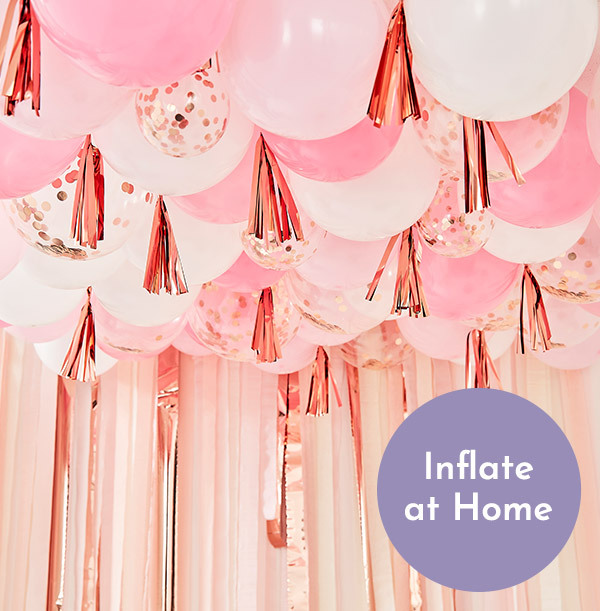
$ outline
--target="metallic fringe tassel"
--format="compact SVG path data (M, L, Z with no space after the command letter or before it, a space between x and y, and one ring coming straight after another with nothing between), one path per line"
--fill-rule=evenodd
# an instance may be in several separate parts
M255 325L251 347L256 353L258 363L271 363L276 361L282 357L280 343L274 325L274 307L272 290L270 287L262 290L258 305Z
M2 87L2 94L5 98L4 114L10 116L14 114L16 104L30 98L33 110L39 117L40 105L41 63L40 50L40 31L38 22L29 0L9 0L4 23L0 35L0 68L3 65L9 40L9 36L15 13L18 6L20 7L17 29L13 40L13 44Z
M169 294L181 294L188 293L188 288L167 209L162 195L157 197L148 252L143 286L149 293L158 294L163 289Z
M391 314L400 314L407 310L410 317L424 317L429 315L419 270L420 254L420 246L416 241L414 234L414 228L410 227L403 232L392 237L389 241L376 273L369 287L366 299L372 301L382 275L397 242L401 238L399 250L398 264L394 294L395 298L391 310Z
M261 134L256 144L252 188L251 203L247 233L263 243L265 249L271 248L271 240L278 246L292 239L292 233L297 241L304 241L304 235L301 227L300 218L295 202L275 157Z
M500 386L500 380L494 364L489 354L485 337L485 332L482 330L472 330L468 333L467 340L465 366L465 388L491 388L491 374L495 379L499 388Z
M530 349L536 351L540 345L543 352L552 348L551 339L551 334L546 311L540 286L530 269L528 265L525 265L522 282L519 333L518 352L525 355L525 342L524 338L525 330L525 309L527 309L529 328Z
M399 125L411 116L415 119L419 119L421 115L411 66L412 60L412 55L406 31L406 22L402 0L395 9L390 20L383 50L378 69L367 114L373 121L376 127L391 125Z
M330 375L329 364L329 358L324 348L320 345L317 350L317 354L312 366L311 381L309 390L308 405L305 413L312 416L321 416L329 413L329 383L330 379L335 395L338 406L342 406L341 397L335 379Z

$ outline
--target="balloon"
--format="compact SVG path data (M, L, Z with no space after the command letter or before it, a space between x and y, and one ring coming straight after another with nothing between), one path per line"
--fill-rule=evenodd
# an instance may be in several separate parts
M353 180L331 183L314 181L289 172L289 183L298 204L319 226L338 236L349 240L370 241L392 236L409 227L423 214L434 197L439 181L439 169L419 144L411 123L406 122L398 143L387 159L371 172Z
M189 157L201 154L214 147L223 135L229 118L230 108L229 96L223 88L223 83L216 66L208 68L204 68L165 87L157 87L139 90L136 97L136 108L138 123L147 141L158 150L173 157Z
M469 327L486 331L501 331L518 328L520 321L521 291L521 285L517 284L509 294L507 298L490 311L471 317L465 318L462 322Z
M41 102L40 115L37 116L29 103L17 104L13 116L0 116L0 120L13 129L39 138L56 139L69 139L84 136L111 119L133 98L133 91L126 88L112 86L93 77L79 67L63 53L42 32L41 41L41 71L40 98ZM45 184L60 174L66 164L51 177ZM0 9L3 16L6 9ZM0 6L5 5L3 0Z
M304 318L303 317L298 330L297 336L305 341L315 345L328 346L334 346L343 344L355 338L358 334L343 334L335 332L331 332L325 329L316 326L311 322Z
M431 315L446 318L459 320L478 315L493 309L506 298L522 273L521 266L501 260L483 250L467 257L459 258L442 257L427 249L423 249L420 269L424 292Z
M235 4L234 0L177 0L166 2L162 0L136 0L124 3L116 0L107 0L97 3L79 2L75 0L34 0L33 5L45 33L68 55L90 73L106 82L134 87L145 87L167 83L192 72L204 64L217 49L228 29Z
M323 2L316 0L241 0L228 36L218 54L231 87L230 91L251 120L265 130L290 138L307 139L326 138L349 129L364 117L367 107L385 36L387 17L384 7L378 0L330 0Z
M563 97L538 113L515 121L497 122L496 126L518 166L521 172L528 172L544 160L554 148L560 137L566 124L569 107L569 95L567 92ZM422 116L420 120L415 122L415 129L423 145L429 154L447 170L463 174L464 164L462 115L447 108L433 97L425 88L417 86ZM489 180L501 180L512 179L512 174L498 147L495 143L488 130L486 136L486 144L487 172Z
M79 160L75 160L63 174L49 185L30 195L3 201L4 207L19 234L25 241L47 255L81 261L100 257L116 250L128 239L135 227L145 193L125 180L104 164L105 194L104 240L99 241L96 249L81 246L76 240L70 237L71 222L75 198L78 167Z
M531 0L527 2L496 2L492 0L458 0L454 3L443 0L405 0L407 30L412 47L414 71L428 91L444 105L466 116L491 121L506 121L520 119L537 113L556 101L574 85L588 62L595 43L598 26L598 8L595 0Z
M197 192L215 185L229 174L239 163L246 152L253 135L253 126L241 113L235 105L231 105L230 118L224 135L215 146L200 156L185 158L171 157L160 152L146 140L138 125L135 106L133 103L126 106L118 116L94 132L94 141L103 153L106 162L122 175L139 185L157 194L168 195L181 195Z
M190 217L168 201L166 202L173 231L187 282L191 285L198 285L215 278L230 268L242 252L242 247L239 236L242 224L222 225L215 225ZM130 261L140 269L145 269L154 214L154 202L150 202L141 208L139 225L128 241L126 247Z
M485 250L499 258L516 263L538 263L560 255L580 238L589 224L593 212L589 210L581 216L563 225L554 227L533 229L511 224L497 217L494 221L494 226L488 241L484 246Z
M222 274L214 279L214 283L224 288L241 292L253 292L276 284L283 276L284 272L264 268L255 263L243 252L232 266Z
M533 353L536 358L548 366L564 370L572 370L586 368L595 363L600 355L600 331L581 343L562 348L554 348L545 352L537 351Z
M402 126L374 128L372 120L367 117L346 131L328 138L315 140L302 140L286 138L265 132L265 138L278 160L295 173L310 179L331 182L349 180L368 173L373 170L388 157L397 143L401 133Z
M282 348L282 358L273 363L256 363L256 367L262 371L274 374L284 374L293 373L302 370L313 362L316 356L317 346L301 339L296 335L286 346Z
M576 304L569 303L545 294L544 299L545 307L551 332L551 341L553 348L576 345L586 340L600 330L600 319ZM525 331L527 336L527 327Z
M11 225L10 221L6 215L4 210L0 209L0 280L11 272L21 259L25 248L25 244Z
M0 199L5 199L24 196L40 189L48 184L63 172L76 157L83 143L81 139L58 141L44 140L26 135L16 131L0 123L0 141L2 145L0 149Z
M73 333L80 317L81 308L83 303L76 306L66 317L50 324L23 327L15 326L11 326L6 329L7 333L31 343L42 343L55 340L69 333Z
M260 293L256 291L251 293L244 293L227 290L213 283L204 284L193 307L188 314L189 324L199 338L212 352L229 359L248 362L256 362L257 357L251 347ZM286 286L281 282L273 287L274 319L275 332L282 348L293 338L297 331L299 323L299 317L290 300Z
M486 334L486 341L489 354L493 361L499 358L509 349L513 346L517 333L514 329L504 331ZM464 366L466 358L466 350L460 357L451 360L455 363Z
M449 173L443 173L436 195L428 209L418 221L419 231L425 242L433 251L440 255L452 257L464 257L475 253L485 245L491 235L494 225L494 219L488 210L480 210L469 213L464 212L465 203L464 182Z
M594 156L597 162L600 163L600 69L598 69L592 82L590 91L587 99L586 120L586 124L589 143Z
M539 166L525 175L526 183L519 187L513 180L489 184L493 215L515 225L533 228L551 227L564 224L577 218L593 206L600 195L600 167L594 159L585 131L585 96L576 90L571 90L570 107L566 127L554 150Z
M213 354L210 349L200 342L199 338L194 333L187 323L172 343L173 347L186 355L198 357L207 356Z

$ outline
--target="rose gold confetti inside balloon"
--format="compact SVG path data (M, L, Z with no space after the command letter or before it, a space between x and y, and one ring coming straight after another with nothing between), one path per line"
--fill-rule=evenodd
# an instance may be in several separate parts
M475 253L485 245L491 234L494 224L493 216L486 210L473 212L468 214L464 212L464 183L456 176L449 173L443 173L439 185L438 190L431 205L418 222L418 227L425 242L438 254L450 257L464 257Z
M513 290L507 299L490 312L483 314L464 320L464 324L475 329L480 329L486 331L503 331L518 328L520 316L521 290L520 282Z
M230 107L229 97L222 85L222 80L215 66L209 68L204 68L165 87L157 87L140 90L136 97L136 109L139 125L145 137L155 148L168 155L175 157L190 157L202 154L216 145L224 134L229 119Z

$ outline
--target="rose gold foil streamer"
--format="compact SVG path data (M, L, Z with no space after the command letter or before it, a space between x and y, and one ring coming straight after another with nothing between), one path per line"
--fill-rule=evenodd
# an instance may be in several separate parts
M537 350L540 346L543 352L551 349L551 334L546 311L540 286L528 265L525 265L523 275L521 290L521 298L519 331L518 352L525 355L525 341L524 337L525 329L525 310L527 310L530 345L531 350Z
M414 81L412 73L412 54L406 31L406 22L402 0L395 9L389 23L385 42L377 73L367 114L373 121L376 127L391 125L399 125L411 116L415 119L419 119L421 115Z
M415 228L411 227L391 238L383 255L374 278L369 287L366 299L372 300L379 284L382 275L397 242L401 238L399 250L397 274L394 293L395 297L391 310L391 314L401 314L406 310L411 317L424 317L429 315L419 270L420 258L420 246L413 232Z
M188 293L188 288L170 220L163 197L159 195L156 202L147 258L144 281L144 287L149 293L158 294L163 289L169 294L181 294Z
M9 0L5 20L0 35L0 68L3 64L8 44L9 36L17 6L20 6L18 23L9 60L7 65L1 93L5 98L4 115L14 115L15 105L31 97L32 108L39 117L40 105L40 87L41 77L40 38L39 24L29 0Z
M94 317L91 304L91 287L88 287L86 302L82 308L78 324L75 330L74 335L69 347L62 366L60 375L69 379L85 382L94 382L96 378L95 353L95 328Z
M256 353L258 363L271 363L276 361L282 357L281 349L274 323L274 309L272 289L269 287L262 290L258 303L256 319L253 337L251 347Z
M305 239L301 226L299 213L290 190L274 155L261 134L256 144L252 188L251 202L247 233L263 243L264 249L270 249L271 238L278 246L292 239L292 235L297 242Z
M92 144L90 135L88 135L79 154L79 166L77 177L71 226L71 237L82 246L96 249L99 241L104 239L104 211L105 189L103 157L98 149Z
M317 354L312 366L311 379L306 414L313 416L321 416L329 413L329 384L330 380L334 391L338 408L342 405L341 397L335 380L330 373L328 352L320 345L317 350Z
M492 122L485 122L492 135L517 184L522 186L526 182L514 159L511 154L496 125Z
M471 330L468 334L467 339L465 363L465 388L491 388L492 375L495 380L498 388L501 388L500 379L492 359L489 354L485 337L485 332L481 330Z

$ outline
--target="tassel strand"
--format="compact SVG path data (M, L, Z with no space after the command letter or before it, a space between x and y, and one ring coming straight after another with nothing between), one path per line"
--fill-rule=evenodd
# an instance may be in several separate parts
M546 351L552 348L551 338L551 334L546 311L540 286L528 265L525 265L522 282L518 350L519 354L525 354L525 309L527 309L530 346L531 350L536 351L541 346L542 351Z
M493 376L496 381L498 388L501 388L500 379L492 359L488 351L484 330L471 330L468 334L467 339L465 363L465 388L491 388L491 377Z
M274 323L274 306L272 289L270 287L262 290L258 305L255 325L252 342L252 348L256 353L258 363L271 363L276 361L282 357L280 345Z
M341 397L335 380L330 373L328 352L320 345L317 350L317 354L312 366L308 403L306 414L316 417L329 414L329 380L333 388L338 408L342 405Z

